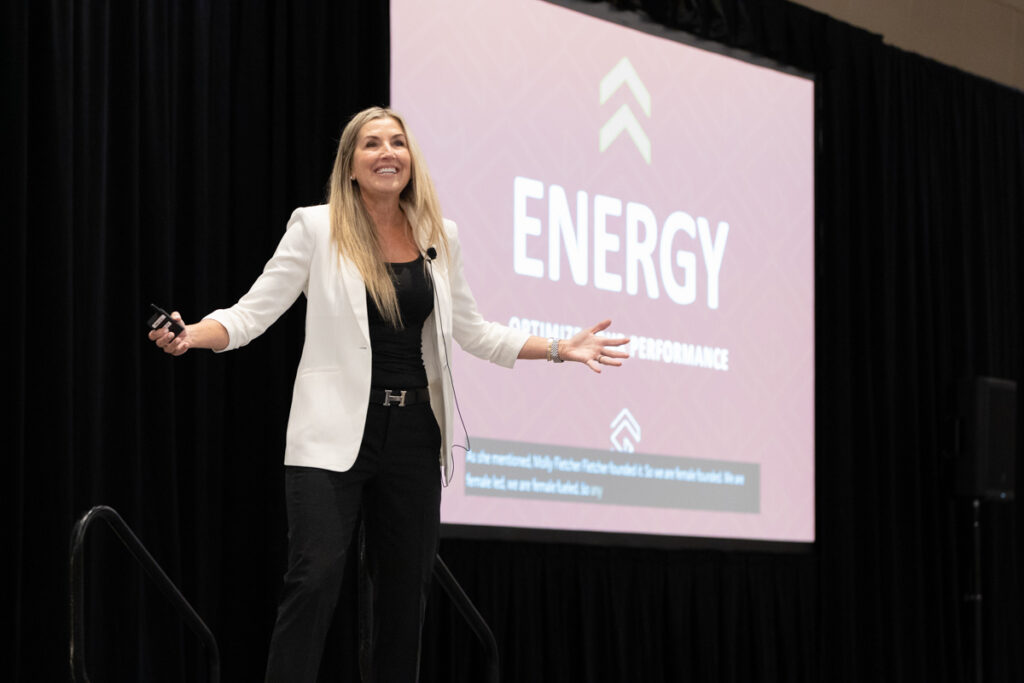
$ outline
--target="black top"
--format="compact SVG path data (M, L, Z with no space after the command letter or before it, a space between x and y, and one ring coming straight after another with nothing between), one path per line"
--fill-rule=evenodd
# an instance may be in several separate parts
M376 388L399 389L423 388L428 385L422 357L422 326L433 309L434 300L431 280L424 273L423 256L406 263L390 263L403 325L396 329L383 319L371 296L367 292L367 307L372 358L371 386Z

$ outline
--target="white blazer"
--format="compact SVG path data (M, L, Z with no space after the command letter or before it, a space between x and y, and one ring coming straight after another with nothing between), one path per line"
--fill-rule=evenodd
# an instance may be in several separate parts
M278 248L250 290L231 308L214 311L206 317L219 321L228 331L229 343L224 351L242 347L265 331L303 292L307 298L304 347L295 382L287 432L285 464L347 471L356 460L367 414L371 377L371 358L365 285L355 265L338 257L331 240L328 205L295 209ZM453 338L469 353L502 366L512 367L529 334L482 319L463 273L456 224L445 219L450 254L440 254L430 265L436 292L435 307L423 326L422 349L432 408L443 438L439 457L446 481L450 477L453 436L453 401L448 362Z

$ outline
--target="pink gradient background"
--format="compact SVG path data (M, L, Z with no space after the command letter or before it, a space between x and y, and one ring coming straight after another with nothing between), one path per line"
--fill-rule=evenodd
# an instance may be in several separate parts
M627 406L644 430L637 452L760 463L761 514L572 503L463 495L463 456L458 450L456 474L443 496L442 520L449 523L795 541L814 540L813 83L625 28L537 0L506 2L392 0L392 103L405 116L426 156L447 217L459 223L467 275L484 316L506 323L513 316L586 326L611 317L612 331L729 348L729 372L634 359L599 376L579 366L520 361L512 372L455 352L455 382L469 434L489 438L610 449L610 422ZM720 308L709 310L699 241L677 236L677 244L696 253L698 265L698 301L683 307L669 300L662 286L658 301L639 295L601 291L593 286L593 257L587 286L575 285L563 255L561 281L547 279L547 186L562 185L574 217L576 191L588 192L592 248L593 198L598 193L650 207L661 225L674 210L709 219L713 235L720 220L731 225L720 278ZM542 220L545 232L529 241L528 254L545 260L545 278L518 276L513 270L513 180L518 174L544 182L545 199L529 201L528 214ZM652 163L648 166L625 132L603 154L598 151L598 130L623 103L629 104L652 143ZM599 103L599 82L625 55L653 98L649 119L624 85L604 104ZM609 253L608 271L625 276L624 254ZM625 243L625 219L611 217L608 229Z

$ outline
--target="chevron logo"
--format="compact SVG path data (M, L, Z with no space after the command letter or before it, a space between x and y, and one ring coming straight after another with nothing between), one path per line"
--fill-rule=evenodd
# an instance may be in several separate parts
M628 104L623 104L601 128L599 132L599 151L604 152L623 132L627 132L647 164L651 164L651 142ZM634 98L647 117L651 117L651 96L628 58L624 57L601 80L599 88L600 104L605 104L610 97L624 85L628 86Z
M614 450L618 452L635 452L635 446L641 439L641 428L635 417L624 407L611 423L612 432L611 436L611 440Z

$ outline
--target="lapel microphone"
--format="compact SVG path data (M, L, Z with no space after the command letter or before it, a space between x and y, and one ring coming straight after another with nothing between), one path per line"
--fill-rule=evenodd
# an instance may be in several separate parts
M437 250L433 247L429 247L426 252L427 259L431 261L437 257Z

